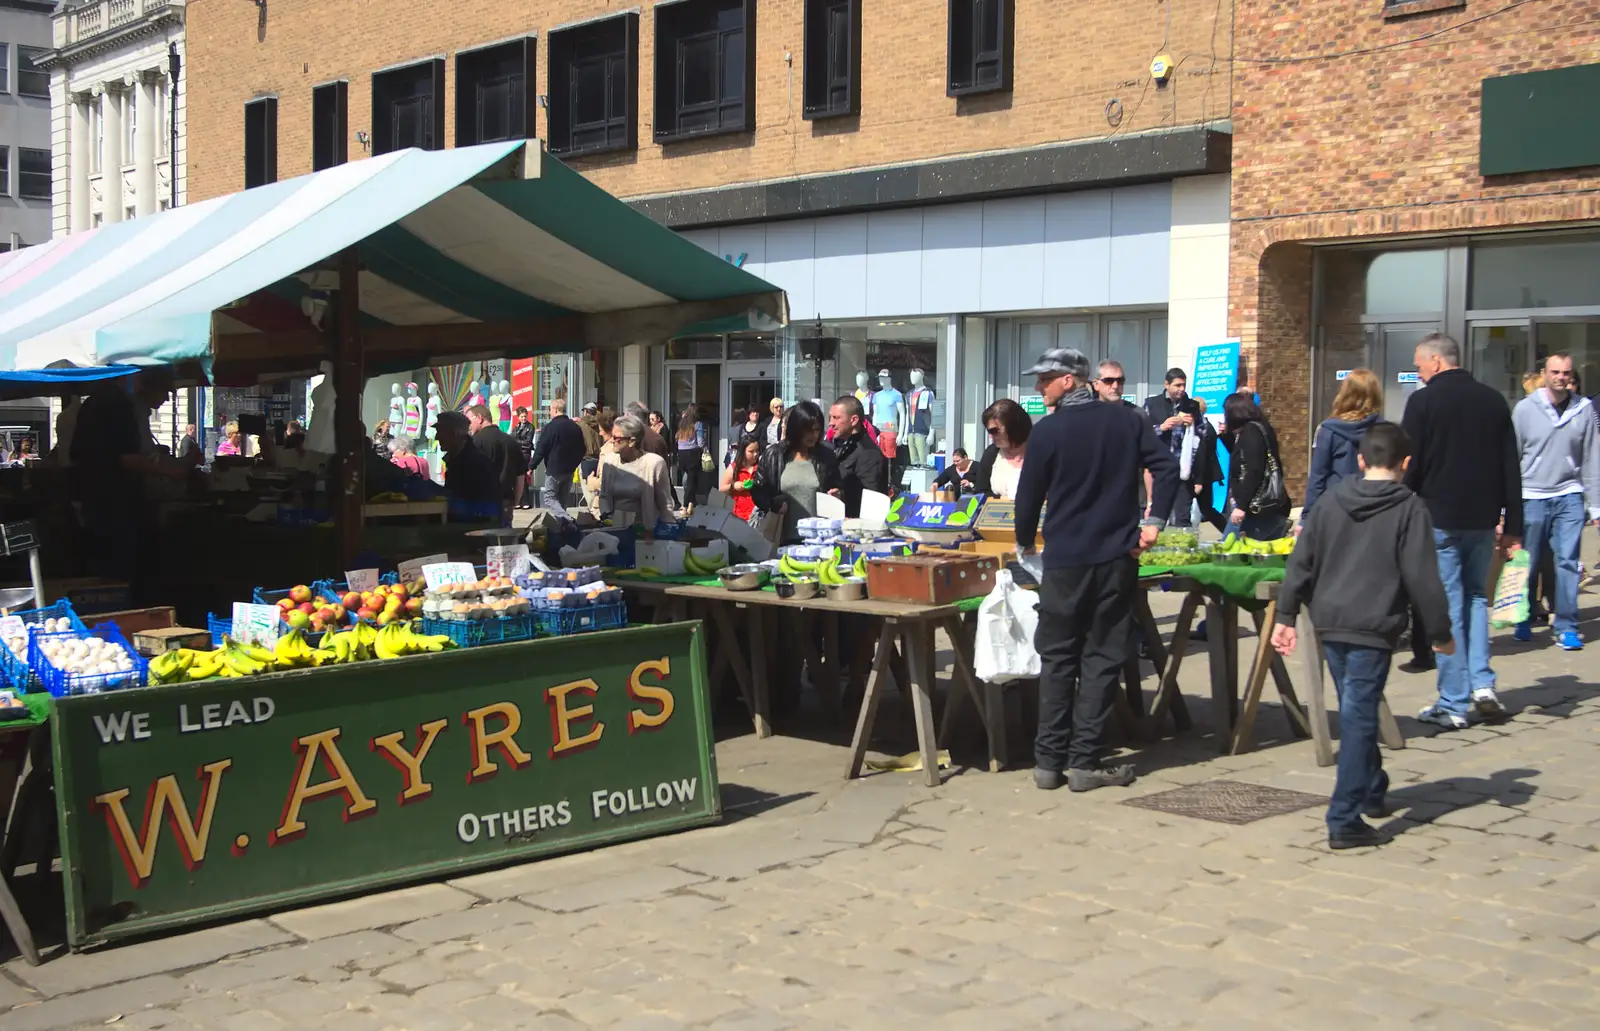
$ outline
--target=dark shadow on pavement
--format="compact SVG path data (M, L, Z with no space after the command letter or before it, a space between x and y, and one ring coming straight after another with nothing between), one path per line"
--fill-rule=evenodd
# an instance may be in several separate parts
M1526 781L1539 775L1541 771L1528 768L1514 768L1495 772L1489 777L1458 776L1390 789L1388 801L1397 814L1380 827L1383 832L1392 836L1434 821L1442 816L1478 805L1490 803L1511 807L1521 806L1537 794L1537 786Z

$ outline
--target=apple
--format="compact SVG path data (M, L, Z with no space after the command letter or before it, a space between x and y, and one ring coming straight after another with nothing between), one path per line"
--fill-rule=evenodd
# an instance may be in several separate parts
M423 603L422 599L414 598L409 598L404 604L405 611L410 615L415 616L421 614L423 607Z
M378 613L374 609L364 606L358 610L357 617L364 621L371 621L377 618Z
M393 586L390 591L391 595L405 601L409 596L409 590L404 584Z
M325 630L326 625L319 615L313 615L309 621L309 632L314 633L320 633Z
M292 628L305 629L310 625L311 621L310 617L304 612L297 608L286 615L285 619L286 623Z
M331 607L334 616L332 622L336 624L341 624L345 622L347 614L347 608L340 604L336 604Z
M297 604L309 603L312 598L312 591L307 585L298 585L291 588L289 592L289 598Z
M344 608L348 610L354 610L361 607L362 597L358 592L350 591L344 594L340 600Z
M277 604L280 609L285 613L289 611L297 608L297 604L290 598L286 597L279 600Z
M324 605L316 610L315 617L319 619L325 624L333 623L339 620L334 608Z
M307 601L298 606L298 610L309 616L315 613L316 608L311 602Z

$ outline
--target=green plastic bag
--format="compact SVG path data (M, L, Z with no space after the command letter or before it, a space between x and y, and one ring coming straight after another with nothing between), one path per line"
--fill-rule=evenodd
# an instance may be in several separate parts
M1490 615L1491 623L1498 628L1514 626L1528 621L1530 614L1528 590L1531 576L1530 558L1526 550L1518 549L1503 565L1493 599Z

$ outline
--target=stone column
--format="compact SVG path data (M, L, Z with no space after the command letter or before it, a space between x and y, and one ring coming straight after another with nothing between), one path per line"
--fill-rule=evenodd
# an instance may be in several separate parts
M69 232L80 232L91 228L89 175L92 143L90 137L91 128L88 105L94 101L88 94L72 93L68 95L69 113Z
M122 82L118 80L101 84L95 88L100 101L103 130L102 179L103 225L122 221L124 217L123 173L123 121L120 103L123 89Z
M159 119L156 113L156 87L161 78L160 71L152 69L139 72L134 87L136 94L135 176L134 181L136 211L140 218L158 211L156 160Z

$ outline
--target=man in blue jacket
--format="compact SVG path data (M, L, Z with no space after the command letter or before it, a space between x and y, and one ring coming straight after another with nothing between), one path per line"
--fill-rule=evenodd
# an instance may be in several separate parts
M1049 504L1043 528L1045 543L1035 646L1041 658L1040 707L1034 777L1037 788L1052 790L1066 783L1073 792L1133 783L1132 767L1101 768L1098 757L1118 678L1132 646L1138 551L1151 546L1165 521L1159 515L1172 512L1178 486L1178 465L1138 407L1099 403L1092 392L1088 359L1075 349L1053 349L1023 374L1037 376L1037 389L1055 414L1034 423L1014 502L1017 551L1024 556L1033 553L1042 508ZM1152 475L1152 518L1135 522L1142 468Z

